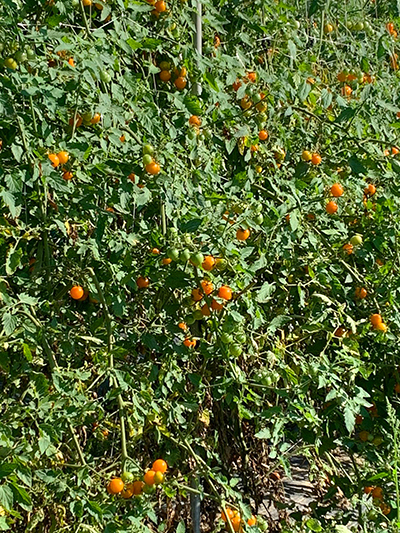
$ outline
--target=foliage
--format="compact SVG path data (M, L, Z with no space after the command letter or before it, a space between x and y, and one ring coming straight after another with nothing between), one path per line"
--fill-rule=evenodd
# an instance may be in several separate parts
M237 506L246 521L267 497L280 508L280 522L260 520L251 531L345 531L355 514L360 527L395 531L400 519L398 475L399 309L399 140L400 111L396 29L400 16L396 2L357 2L204 0L203 5L203 56L198 56L193 45L195 2L171 0L159 15L149 3L130 0L5 1L0 5L2 66L0 72L1 280L0 384L3 391L0 426L0 531L187 531L190 527L189 494L201 494L204 531L221 531L221 505ZM307 457L320 500L304 519L281 502L281 494L270 474L290 471L290 457L301 454ZM126 500L106 493L107 482L127 469L138 479L158 456L169 462L165 483L154 492ZM206 292L203 279L211 281L213 291L193 303L192 289ZM47 155L67 151L69 160L54 167ZM77 284L87 291L82 301L72 299L68 291ZM383 496L374 500L363 491L366 486L383 487ZM341 183L345 194L333 199L329 190L334 183ZM217 296L223 284L233 289L232 300ZM350 501L352 510L337 512L343 496ZM370 324L371 314L382 314L381 328ZM205 256L216 258L211 270L201 267ZM325 211L328 200L338 203L336 214ZM160 80L160 71L172 73L169 82ZM201 117L201 125L188 123L192 115ZM176 88L179 78L187 78L186 88ZM261 129L269 132L266 140L258 140ZM154 160L162 170L145 166ZM354 296L363 287L367 297ZM377 192L364 191L371 184Z

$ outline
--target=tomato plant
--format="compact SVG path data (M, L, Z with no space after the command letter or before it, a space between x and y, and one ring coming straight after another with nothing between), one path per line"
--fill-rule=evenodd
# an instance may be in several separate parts
M189 531L200 518L203 531L337 531L356 519L363 530L394 531L400 521L398 396L400 388L399 326L400 216L398 138L400 110L397 30L400 18L396 3L375 1L341 3L203 0L203 54L193 47L195 1L48 0L40 2L13 0L0 4L0 184L1 188L0 357L1 410L0 429L0 531ZM282 497L281 482L296 454L306 458L317 497L311 511L300 517ZM265 499L279 507L279 520L261 514ZM193 515L196 499L200 500L200 515Z

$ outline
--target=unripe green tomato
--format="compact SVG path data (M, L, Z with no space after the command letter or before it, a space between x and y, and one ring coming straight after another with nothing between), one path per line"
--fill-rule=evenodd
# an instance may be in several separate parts
M196 322L197 321L202 320L204 317L202 311L198 309L194 311L193 316Z
M300 22L297 20L295 20L293 24L294 28L296 29L300 29Z
M17 62L19 63L23 63L27 61L28 58L27 53L21 50L17 52L14 57Z
M85 125L91 124L90 123L92 118L92 114L93 113L87 112L82 115L82 119Z
M192 236L191 238L190 234L185 234L184 236L184 240L185 244L189 244L188 245L192 243Z
M246 342L247 338L245 334L246 333L241 332L241 333L236 334L235 339L238 343L243 344Z
M360 22L357 22L354 29L357 31L362 31L364 28L364 23L362 21L358 21Z
M100 78L102 82L108 83L110 82L112 78L109 72L105 70L101 70L100 74Z
M234 344L229 345L229 352L232 356L237 357L239 357L242 353L242 346L239 344L234 343Z
M260 212L259 215L258 213L254 219L254 222L259 225L261 225L263 223L264 219L263 215Z
M354 25L352 21L348 21L346 24L347 28L350 30L354 29Z
M79 8L80 1L78 0L72 0L72 7L75 9Z
M18 64L17 63L13 58L9 57L4 60L4 66L10 69L15 70L18 68Z
M196 132L194 128L190 128L188 131L187 136L188 134L188 138L192 140L197 137L197 136Z
M261 212L263 209L263 205L261 203L257 203L253 208L255 213L261 213Z
M190 251L188 249L184 249L180 254L179 258L181 262L185 262L189 261L190 257Z
M145 144L143 147L143 154L146 155L146 154L153 155L155 150L153 146L149 144Z
M221 258L217 260L216 265L216 269L219 271L224 271L226 269L227 265L227 261L225 259Z
M217 230L222 233L225 229L225 225L221 224L220 223L217 227Z
M195 320L195 318L193 314L186 316L185 319L186 324L189 325L189 326L194 324Z
M350 243L354 246L361 246L363 242L363 238L362 235L358 234L356 234L350 239Z
M223 332L220 338L222 343L227 344L229 344L233 342L233 336L226 332Z
M259 380L263 385L270 386L271 386L273 381L272 380L271 375L270 377L269 373L264 373L264 372L259 376Z
M381 436L377 436L373 439L372 443L376 446L380 446L383 442L383 438Z
M151 163L152 163L153 159L151 155L147 154L143 156L143 166L145 167Z
M368 441L370 442L374 442L373 441L375 438L373 434L369 433L368 437Z
M172 23L170 27L169 26L169 31L174 32L172 31L176 30L177 26L176 23Z
M190 259L190 260L194 265L198 267L199 266L203 263L204 259L204 255L202 253L198 252L194 254L193 253Z
M237 327L235 322L227 321L226 320L223 324L222 328L224 332L231 333L237 328L235 327Z
M205 138L205 135L202 133L201 132L198 136L198 140L204 142Z
M143 488L143 492L146 494L154 494L156 490L155 485L151 486L144 484Z
M171 65L170 62L166 61L162 61L159 65L159 67L161 70L165 70L169 71L171 69Z
M122 481L124 481L124 483L129 483L133 481L134 480L134 476L133 473L125 471L121 476Z
M34 50L30 48L26 48L26 53L29 61L35 59L36 55Z
M177 261L179 258L179 251L175 248L171 248L167 250L167 256L173 261Z

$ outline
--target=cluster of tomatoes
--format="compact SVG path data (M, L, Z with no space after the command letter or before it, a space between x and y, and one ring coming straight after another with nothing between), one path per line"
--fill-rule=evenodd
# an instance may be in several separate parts
M65 165L69 160L69 156L68 152L64 151L61 151L57 153L52 153L48 154L48 157L52 164L53 168L56 168L61 165ZM73 175L72 172L64 168L63 167L63 172L62 176L64 180L68 181L72 179Z
M238 511L231 508L227 507L225 511L223 510L221 514L221 518L226 524L226 528L229 532L230 530L228 523L229 520L232 528L236 532L243 532L243 527L244 522L242 517ZM253 514L247 521L247 526L255 526L257 523L257 519Z
M384 515L390 514L391 510L391 506L384 501L383 489L378 486L366 486L364 489L364 493L372 497L375 505L380 507L381 510Z
M135 476L129 472L124 472L121 477L114 478L107 484L107 491L109 494L116 495L120 494L122 498L129 499L134 496L138 496L143 493L151 493L154 491L154 487L163 483L168 467L167 463L162 459L157 459L153 464L151 469L147 470L144 475L142 480L135 480Z

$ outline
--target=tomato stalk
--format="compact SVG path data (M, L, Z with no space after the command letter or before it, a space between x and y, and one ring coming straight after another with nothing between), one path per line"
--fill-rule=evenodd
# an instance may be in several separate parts
M95 273L92 267L88 267L87 270L90 274L95 285L101 304L103 305L107 331L107 345L109 356L109 368L112 373L114 367L113 348L113 340L111 319L106 301L105 300L103 291ZM117 398L121 435L121 453L122 471L125 471L125 464L128 458L127 447L126 430L125 421L124 402L121 394L118 394ZM119 386L115 375L113 375L112 379L115 389Z

